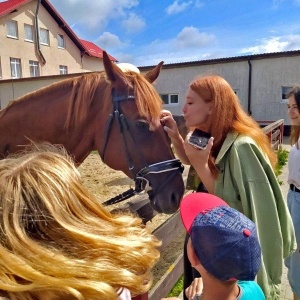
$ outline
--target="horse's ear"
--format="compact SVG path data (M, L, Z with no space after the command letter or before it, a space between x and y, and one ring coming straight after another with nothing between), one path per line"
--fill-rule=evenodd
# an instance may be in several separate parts
M164 62L165 61L161 61L159 64L150 71L145 74L144 77L151 83L152 83L156 80L160 73L162 66Z
M128 86L129 84L122 70L115 64L111 61L106 51L103 51L103 61L104 67L106 74L108 80L113 83L113 82L117 82L118 84L122 83Z

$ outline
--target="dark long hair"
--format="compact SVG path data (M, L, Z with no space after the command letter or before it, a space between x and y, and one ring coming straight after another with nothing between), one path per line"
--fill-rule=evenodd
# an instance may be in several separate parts
M290 141L291 145L297 144L296 145L297 149L299 149L299 143L298 143L300 136L300 127L298 124L297 126L293 125L291 129L290 137ZM296 85L291 89L287 95L288 98L292 96L294 96L295 101L299 112L300 114L300 85Z

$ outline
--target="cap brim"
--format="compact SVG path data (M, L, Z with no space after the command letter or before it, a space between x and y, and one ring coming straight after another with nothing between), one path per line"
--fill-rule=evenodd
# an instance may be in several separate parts
M193 222L197 215L201 213L203 214L217 207L222 206L228 206L228 204L217 196L207 193L191 193L184 197L183 198L180 205L180 211L182 222L187 232L189 233Z

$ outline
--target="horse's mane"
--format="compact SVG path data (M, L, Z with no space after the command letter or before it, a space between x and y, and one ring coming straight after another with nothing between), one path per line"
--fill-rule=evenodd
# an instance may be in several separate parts
M89 108L93 101L96 90L100 85L102 80L103 86L101 99L111 99L112 85L108 84L106 79L105 72L100 73L94 73L86 74L81 77L74 78L73 87L74 87L70 99L70 104L68 109L68 113L65 126L69 127L71 124L83 122L88 114ZM162 100L152 85L140 74L133 72L126 72L126 78L134 87L135 101L139 114L148 120L151 127L158 125L162 106ZM111 105L113 102L104 101L103 105Z
M103 83L103 92L102 99L110 99L111 91L111 86L105 79L105 72L99 72L89 73L79 76L63 80L42 88L18 98L10 103L4 110L0 111L0 119L9 110L18 105L30 100L34 94L35 99L42 99L50 92L56 90L62 90L71 89L71 92L68 101L69 102L65 125L66 128L70 128L72 124L83 122L86 118L90 107L93 102L95 93L100 84ZM134 86L135 100L138 111L140 115L148 120L150 124L154 125L158 121L162 107L162 100L152 85L141 75L134 72L125 72L128 81Z
M104 79L105 77L105 72L101 72L97 73L93 73L85 74L82 76L74 78L72 84L73 88L69 99L69 103L67 116L65 124L65 127L69 128L73 124L79 123L79 124L85 120L88 114L89 109L93 101L95 93L101 82L106 83ZM104 94L102 99L106 98Z
M162 100L152 84L149 83L142 75L132 72L128 72L126 75L129 81L133 83L135 96L135 101L139 114L146 119L147 119L150 124L150 128L159 125L160 116L162 108Z

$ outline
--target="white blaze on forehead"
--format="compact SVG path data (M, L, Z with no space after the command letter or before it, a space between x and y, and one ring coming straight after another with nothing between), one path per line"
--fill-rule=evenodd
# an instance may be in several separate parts
M120 63L116 65L124 72L135 72L139 74L140 74L140 70L135 66L133 64L127 63Z

